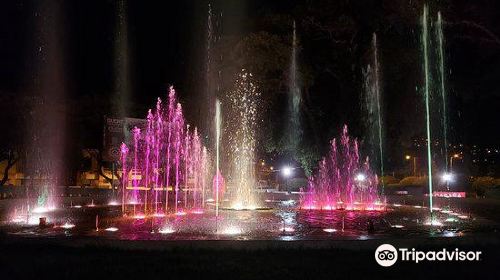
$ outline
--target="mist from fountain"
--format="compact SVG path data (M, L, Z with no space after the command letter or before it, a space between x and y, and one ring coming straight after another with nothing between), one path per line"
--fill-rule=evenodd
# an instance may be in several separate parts
M443 22L441 12L438 12L436 24L436 39L438 43L437 51L438 59L438 65L439 89L441 100L441 118L442 124L443 144L445 160L445 171L449 172L448 141L448 125L447 106L446 89L445 85L446 81L445 73L444 52L444 43L443 26Z
M424 98L425 110L426 132L428 171L428 179L429 201L429 209L432 216L433 209L433 202L432 195L433 191L432 172L432 155L431 148L432 144L431 131L430 101L431 95L431 78L429 58L429 49L430 41L428 27L428 10L427 5L424 5L423 11L422 22L422 47L424 59L423 58L424 80Z
M365 117L366 127L365 139L364 143L368 148L373 163L374 159L382 178L385 174L384 165L384 132L383 114L381 106L381 100L380 69L378 55L377 35L374 32L372 39L372 61L363 73L364 75L364 97L363 104ZM381 192L383 195L385 187L383 181L382 184Z
M46 1L36 2L34 14L36 23L35 31L36 35L34 54L35 59L30 70L34 74L29 85L27 122L25 126L25 137L24 142L26 150L24 159L26 164L25 175L27 201L25 211L27 221L30 214L45 212L55 208L58 203L57 187L67 174L64 173L65 159L66 116L67 112L66 101L67 87L64 61L66 54L62 38L64 32L63 17L61 3Z
M299 83L299 77L297 61L297 45L296 24L294 20L293 24L292 49L291 56L289 84L289 132L287 133L289 136L290 149L292 154L296 154L302 135L301 123L300 118L301 94Z

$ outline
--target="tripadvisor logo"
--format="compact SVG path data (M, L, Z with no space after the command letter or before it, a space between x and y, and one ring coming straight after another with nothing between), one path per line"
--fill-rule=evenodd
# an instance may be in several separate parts
M397 249L393 246L389 244L383 244L378 247L375 252L375 259L379 265L386 267L392 266L398 259L398 254L401 261L408 261L418 263L422 261L479 261L480 259L481 251L460 251L459 249L451 250L443 249L439 251L430 251L426 252L422 251L418 251L414 249L402 248Z

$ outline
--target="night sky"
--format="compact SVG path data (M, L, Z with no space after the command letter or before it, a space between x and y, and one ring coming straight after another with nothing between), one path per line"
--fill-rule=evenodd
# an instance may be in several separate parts
M190 122L196 125L198 121L196 113L203 94L200 80L204 79L205 67L206 26L208 3L212 4L214 12L223 14L223 36L241 36L261 29L258 21L266 14L287 14L292 18L299 18L299 31L303 44L299 59L302 65L320 65L318 53L324 53L326 58L332 50L332 44L321 41L305 41L315 34L306 28L302 20L308 17L308 11L316 10L324 3L331 7L335 1L223 1L188 1L126 1L129 46L131 98L134 109L130 115L134 117L144 117L147 108L153 106L157 96L165 96L169 84L176 86ZM454 131L458 131L457 141L488 146L500 146L500 123L497 118L500 105L500 89L498 83L500 76L500 10L496 2L475 0L473 5L442 0L438 4L450 22L445 31L447 48L448 84ZM105 102L112 98L115 87L115 48L117 17L117 1L84 0L78 1L60 1L59 24L55 29L61 40L59 51L67 89L63 99L78 104L83 100L100 100ZM402 20L396 7L403 1L383 1L385 5L378 5L376 1L356 1L347 11L367 21L360 24L359 33L367 38L361 39L358 54L366 53L372 31L384 30L385 38L392 38L394 33L411 35L414 39L386 40L381 36L380 48L387 112L387 122L403 122L402 127L411 127L412 112L393 108L412 105L417 99L409 93L421 84L417 74L421 69L418 54L418 18L409 23ZM40 3L55 1L20 1L3 1L0 11L0 94L15 96L31 91L36 72L36 52L39 46L35 13L39 12ZM313 101L323 104L339 102L337 107L323 108L321 118L337 119L326 124L333 131L338 131L340 124L350 122L354 132L361 130L349 114L356 114L360 101L352 96L352 92L343 92L341 88L353 88L345 78L341 87L320 70L311 89L315 93ZM71 131L81 147L100 146L102 115L111 113L99 111L76 122L85 124L83 129ZM397 56L406 53L410 55L415 54L413 76L399 77L397 83L391 83L398 73L406 73L402 58ZM375 25L370 25L370 15L382 11L386 16ZM16 114L19 108L4 104L2 116ZM337 56L331 60L348 69L358 66L340 61ZM274 103L277 112L286 103ZM388 130L395 134L403 133L389 126ZM380 22L389 22L395 25L383 27ZM13 124L7 124L9 130L16 130ZM332 137L330 132L320 138ZM408 14L420 14L410 10ZM332 12L332 17L340 16ZM359 64L364 59L360 55ZM412 136L409 132L406 139Z

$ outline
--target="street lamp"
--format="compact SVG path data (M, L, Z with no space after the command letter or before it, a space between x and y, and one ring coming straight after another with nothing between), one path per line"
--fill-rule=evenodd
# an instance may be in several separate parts
M366 176L364 174L360 173L356 175L355 180L359 182L364 182L366 180Z
M460 158L460 154L455 154L451 157L450 158L450 172L452 171L453 165L453 160L456 159Z
M453 181L453 175L450 173L444 173L442 176L442 180L448 184L449 182Z
M292 175L292 168L287 166L287 167L282 168L282 172L285 177L288 177Z
M413 166L412 170L413 168L413 176L416 177L416 157L413 157L412 166L413 164L412 168ZM412 157L413 156L407 155L406 154L405 159L409 161Z

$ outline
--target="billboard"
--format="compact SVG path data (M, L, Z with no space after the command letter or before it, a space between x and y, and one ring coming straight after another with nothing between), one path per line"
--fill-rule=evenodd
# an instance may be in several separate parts
M103 143L103 161L114 162L120 161L120 146L122 142L126 143L129 146L133 138L131 130L136 126L143 131L147 126L147 119L129 118L121 118L111 117L105 116L104 132Z

